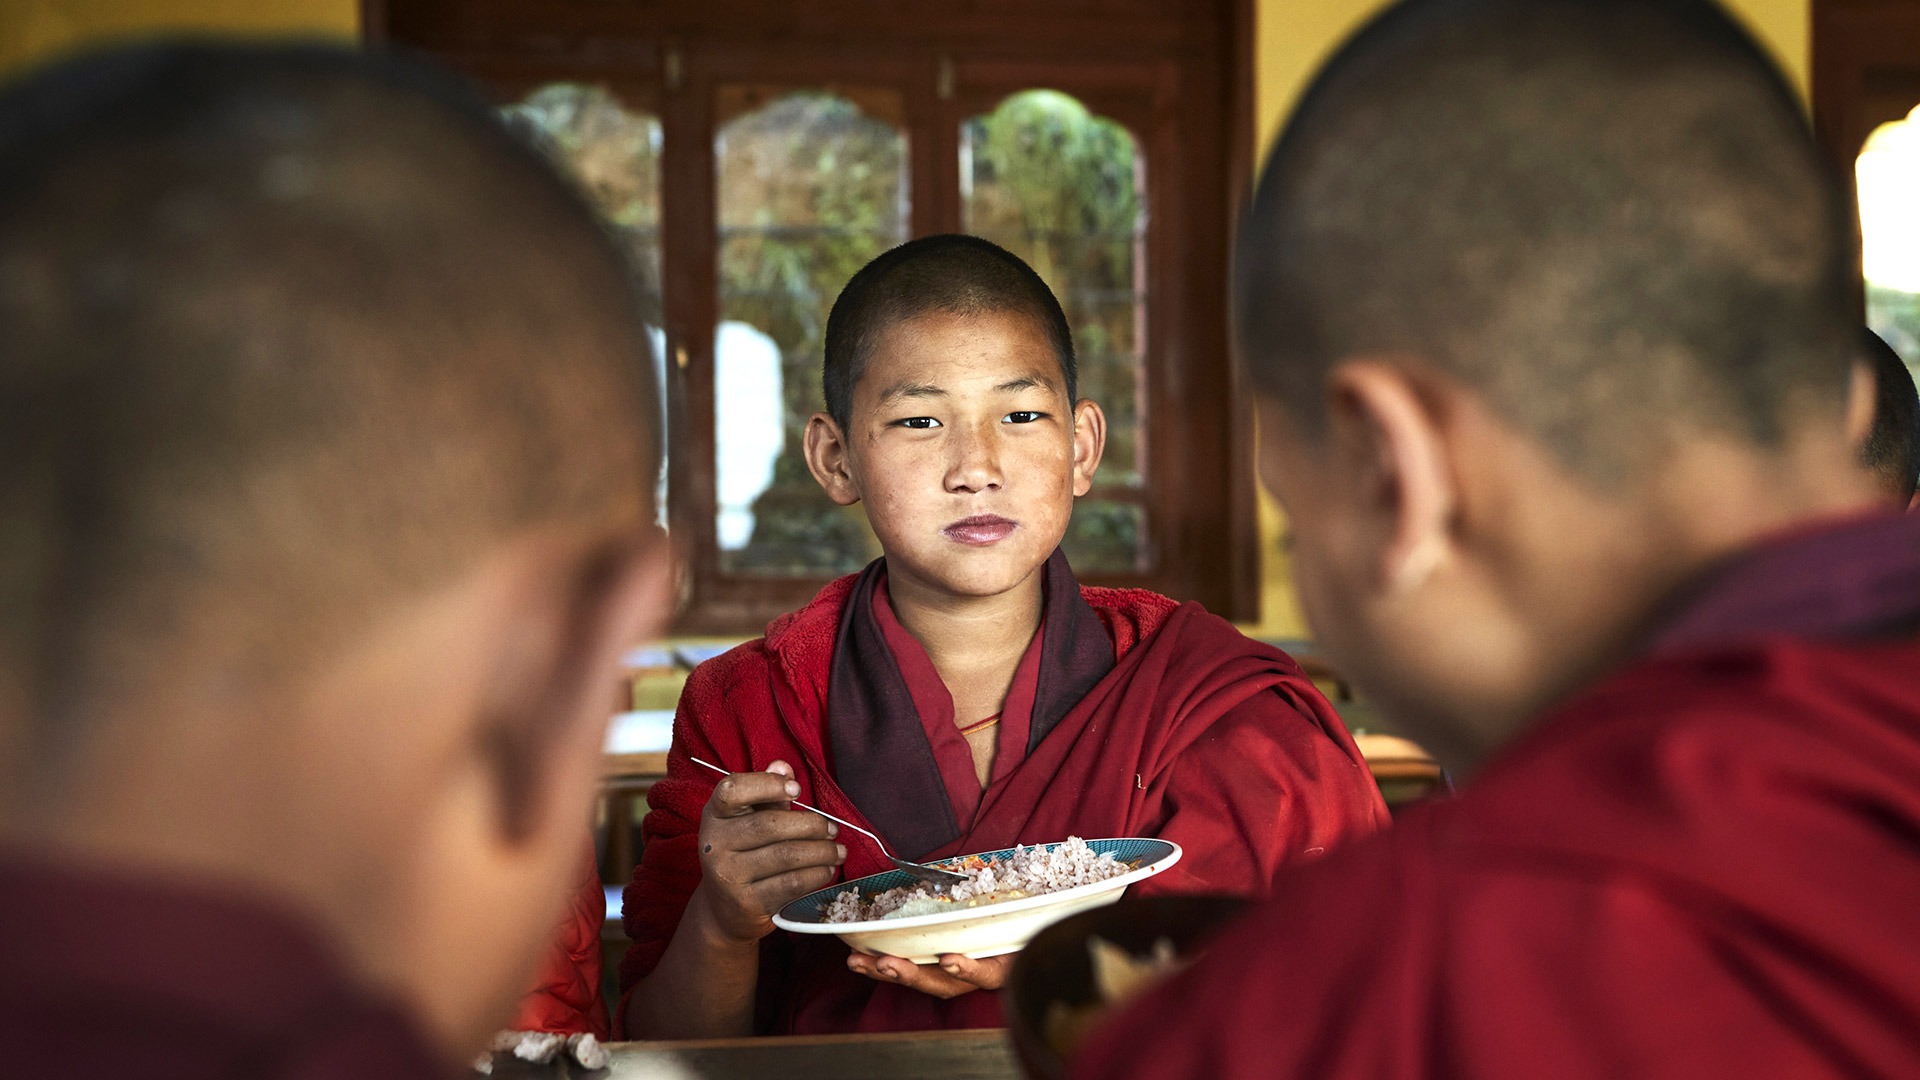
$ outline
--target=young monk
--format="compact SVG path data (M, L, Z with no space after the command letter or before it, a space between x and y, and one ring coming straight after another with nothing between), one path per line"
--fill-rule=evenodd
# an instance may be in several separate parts
M1385 809L1346 730L1294 663L1197 606L1141 591L1079 587L1058 548L1076 497L1089 491L1103 448L1106 421L1097 403L1077 398L1072 340L1058 301L1019 258L977 237L937 236L902 244L859 271L834 304L825 340L825 412L810 418L804 448L814 476L836 504L862 503L886 554L861 573L839 580L758 639L696 669L682 696L666 778L651 793L643 861L626 893L624 919L635 942L623 966L625 1032L634 1037L997 1026L1008 959L945 955L933 966L850 953L836 941L772 933L771 916L790 900L829 883L890 868L872 842L786 805L794 797L875 830L900 857L923 860L1076 836L1161 835L1184 845L1185 859L1151 887L1254 895L1264 893L1279 871L1383 826ZM718 783L692 756L733 770Z
M658 461L648 345L626 269L583 202L464 92L397 62L315 47L163 45L106 52L44 71L0 94L0 770L0 1034L10 1075L406 1079L447 1074L506 1019L574 879L618 657L664 614L667 571L649 500Z
M1294 521L1302 601L1328 653L1415 735L1473 778L1460 798L1403 814L1393 830L1301 871L1199 961L1094 1032L1073 1073L1085 1078L1918 1076L1920 1062L1920 519L1888 514L1854 455L1848 389L1858 338L1850 216L1785 82L1721 9L1690 0L1412 0L1387 12L1323 70L1268 161L1238 249L1238 334L1260 398L1262 474Z
M1911 374L1901 357L1872 330L1862 330L1864 365L1870 369L1874 394L1871 426L1860 448L1860 460L1879 481L1892 504L1904 508L1920 507L1916 486L1920 481L1920 400Z

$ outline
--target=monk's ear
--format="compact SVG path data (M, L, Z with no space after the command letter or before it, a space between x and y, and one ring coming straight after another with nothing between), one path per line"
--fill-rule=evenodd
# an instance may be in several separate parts
M1077 497L1086 495L1091 489L1096 471L1104 453L1107 431L1107 423L1103 411L1098 404L1090 399L1083 399L1075 405L1073 417L1073 493Z
M661 530L649 527L642 536L609 541L532 578L518 610L525 625L503 639L480 725L481 751L493 783L500 839L510 845L526 842L557 814L579 803L578 791L591 790L608 722L619 708L621 659L628 651L662 632L672 611L672 563L669 544Z
M804 454L810 471L825 493L838 505L847 506L858 502L861 496L851 470L848 439L841 426L828 413L815 413L809 418L804 437Z
M1329 423L1343 471L1357 487L1350 495L1361 516L1359 535L1365 538L1374 587L1387 594L1403 593L1422 586L1452 553L1452 522L1457 500L1450 450L1436 399L1409 366L1386 361L1358 360L1337 365L1329 375Z

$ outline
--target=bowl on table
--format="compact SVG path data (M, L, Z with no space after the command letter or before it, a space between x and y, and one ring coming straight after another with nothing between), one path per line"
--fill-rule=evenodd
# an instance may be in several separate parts
M1073 916L1046 927L1030 941L1012 969L1003 999L1012 1043L1027 1075L1035 1080L1065 1080L1069 1051L1056 1044L1055 1009L1108 1008L1096 988L1090 939L1099 938L1135 957L1150 956L1161 939L1171 943L1181 964L1197 956L1218 932L1252 905L1246 899L1208 896L1156 896L1131 899Z
M955 953L978 959L1019 951L1044 927L1067 916L1116 902L1130 885L1167 870L1179 860L1182 851L1176 843L1152 838L1116 838L1085 841L1096 854L1108 853L1133 867L1117 877L1057 891L926 914L837 923L826 921L826 910L838 895L856 888L866 897L897 887L921 884L904 872L896 870L870 875L811 893L786 904L773 919L776 925L795 934L835 934L857 951L873 955L895 955L919 964L934 963L940 955ZM972 859L1006 860L1018 849L1010 848L928 863L951 870ZM1059 844L1036 845L1050 851Z

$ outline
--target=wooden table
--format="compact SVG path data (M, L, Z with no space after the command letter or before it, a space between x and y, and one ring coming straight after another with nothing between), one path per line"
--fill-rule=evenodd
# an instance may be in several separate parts
M624 778L645 778L649 780L656 780L665 776L667 755L665 751L654 752L602 753L602 778L608 780Z
M1021 1074L1004 1030L979 1030L850 1035L747 1038L669 1042L609 1044L612 1060L609 1070L597 1073L556 1065L534 1066L497 1056L493 1076L498 1080L558 1080L706 1080L901 1080L914 1077L937 1077L941 1080L1019 1080Z

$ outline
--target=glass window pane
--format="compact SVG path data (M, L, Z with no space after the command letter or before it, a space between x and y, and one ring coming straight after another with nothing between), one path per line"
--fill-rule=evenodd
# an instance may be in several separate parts
M1863 263L1868 286L1868 322L1906 361L1910 368L1920 372L1920 197L1920 107L1904 120L1880 126L1869 138L1856 164L1863 246Z
M605 88L569 83L554 83L539 88L500 111L508 126L544 152L579 184L621 243L628 249L638 282L642 318L653 336L655 372L663 411L665 402L663 311L660 236L661 126L657 116L627 107ZM663 462L656 492L660 525L667 524L667 471ZM658 422L665 431L664 411Z
M1127 573L1139 570L1139 554L1144 546L1145 507L1138 503L1102 498L1090 495L1077 501L1062 545L1076 570L1083 573Z
M824 91L767 92L733 86L721 92L722 115L738 110L716 133L719 317L715 345L717 524L720 568L724 573L778 576L816 576L854 571L879 553L860 507L838 508L822 493L805 466L801 440L808 416L822 409L820 374L825 321L842 285L867 261L906 239L908 222L907 141L902 130L876 114L898 115L897 97L878 92L859 101Z
M1145 161L1130 131L1112 119L1095 115L1070 94L1041 89L1009 95L992 112L967 119L961 127L962 223L966 231L995 241L1028 261L1059 297L1073 331L1078 361L1078 394L1099 402L1109 419L1108 444L1093 497L1081 500L1063 546L1077 569L1121 572L1147 569L1150 559L1143 503L1100 501L1101 491L1141 489L1146 485L1144 368L1147 319Z

